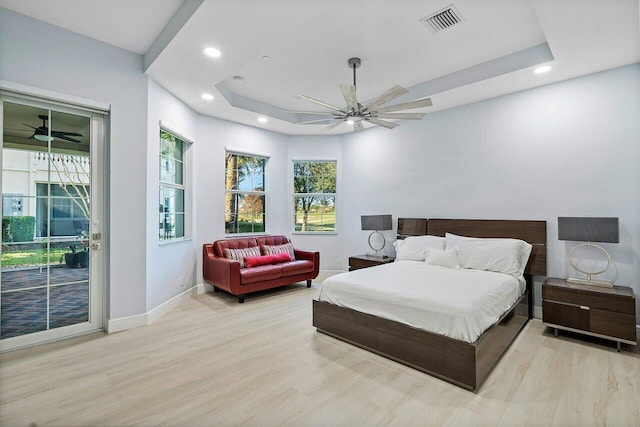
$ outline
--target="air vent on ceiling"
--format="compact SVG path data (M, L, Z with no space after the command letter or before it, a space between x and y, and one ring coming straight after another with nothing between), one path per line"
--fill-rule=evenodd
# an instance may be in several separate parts
M420 20L425 26L433 32L436 33L449 28L462 22L464 18L453 4L452 4L436 12L421 19Z

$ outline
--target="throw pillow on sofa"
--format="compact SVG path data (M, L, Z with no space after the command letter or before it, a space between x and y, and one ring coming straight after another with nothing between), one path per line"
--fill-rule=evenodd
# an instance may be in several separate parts
M294 248L292 243L288 243L281 245L262 245L261 247L263 255L271 255L284 252L288 253L292 261L296 260L294 253Z
M286 252L270 255L266 255L255 257L246 257L245 260L247 268L265 265L273 264L277 264L291 261L290 255Z
M240 262L240 267L245 269L246 265L245 258L250 257L256 257L261 255L258 246L254 247L239 249L231 249L225 248L224 250L226 259L230 259L235 260Z

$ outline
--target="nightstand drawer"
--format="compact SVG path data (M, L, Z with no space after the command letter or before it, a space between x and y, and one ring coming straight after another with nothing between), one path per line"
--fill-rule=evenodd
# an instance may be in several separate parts
M621 348L621 343L636 345L636 330L635 297L632 288L625 286L599 287L573 283L569 282L565 279L553 278L547 278L542 285L543 309L543 323L556 329L556 334L559 328L616 341L618 352Z
M636 341L635 315L633 315L597 309L591 309L590 318L590 331L594 333L600 334L632 341Z
M542 298L545 300L551 300L561 302L565 302L580 306L586 306L590 308L595 308L629 314L635 315L635 299L626 296L581 289L563 287L549 286L545 286L542 290Z
M551 324L559 325L582 330L589 330L590 324L590 310L587 308L582 308L577 305L545 300L543 300L543 322Z
M360 258L355 258L351 257L349 260L349 264L350 270L354 270L364 268L375 266L380 264L378 261L362 259Z

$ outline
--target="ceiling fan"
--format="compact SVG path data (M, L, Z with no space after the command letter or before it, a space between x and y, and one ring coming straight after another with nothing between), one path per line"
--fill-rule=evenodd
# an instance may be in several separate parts
M390 129L397 127L397 123L382 119L422 119L426 113L397 113L401 111L423 107L432 106L431 98L420 99L404 103L381 107L385 104L402 95L407 94L408 90L400 86L396 85L365 105L358 102L356 94L356 70L361 64L361 58L349 58L348 63L349 68L353 69L353 85L338 84L347 104L345 108L340 108L305 95L297 95L297 98L334 110L333 112L293 111L288 112L331 116L333 117L296 123L299 124L307 124L323 122L333 119L337 121L322 129L322 131L328 131L345 122L353 125L354 131L358 132L364 130L363 121Z
M82 133L51 130L50 136L49 134L49 130L47 126L48 115L40 115L38 116L43 122L42 126L38 127L33 126L25 123L24 125L30 127L34 130L34 134L28 139L35 139L41 141L47 142L51 141L56 138L76 143L81 143L82 141L71 137L83 137Z

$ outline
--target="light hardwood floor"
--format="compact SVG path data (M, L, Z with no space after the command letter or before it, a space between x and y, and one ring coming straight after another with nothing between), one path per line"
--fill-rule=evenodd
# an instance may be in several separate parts
M0 355L0 426L122 426L126 425L209 426L245 425L324 426L414 425L427 426L591 426L640 426L640 353L636 347L624 346L620 354L611 343L562 334L557 339L536 320L529 323L477 393L473 393L319 333L311 326L311 300L318 295L318 283L309 290L302 284L249 297L244 305L225 293L200 294L147 327L107 335L100 333Z

